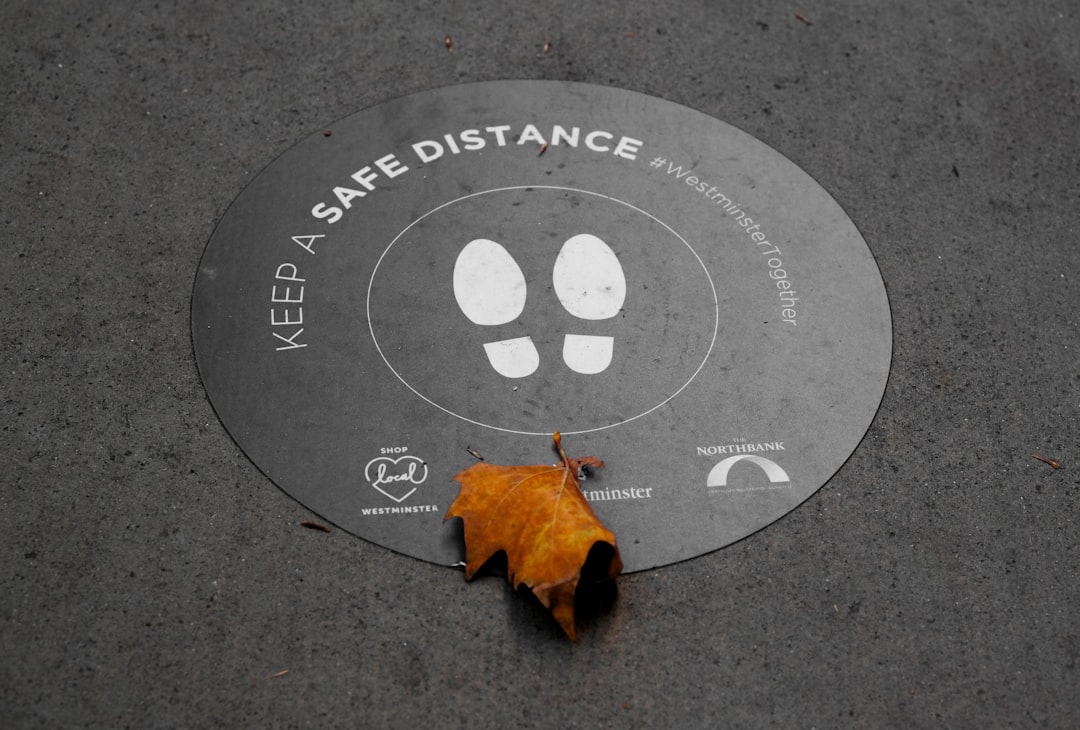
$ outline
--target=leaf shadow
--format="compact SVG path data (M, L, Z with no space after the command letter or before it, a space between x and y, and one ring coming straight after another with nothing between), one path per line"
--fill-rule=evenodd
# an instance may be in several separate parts
M612 612L618 597L618 581L607 577L614 551L607 543L597 543L591 550L581 572L581 577L575 592L575 623L578 645L585 638L602 630L612 619ZM530 627L532 634L545 634L558 644L573 645L551 613L526 585L522 585L515 591L511 589L515 599L508 602L508 621L523 635ZM484 566L484 573L506 577L506 556L500 553Z
M575 594L575 622L579 644L585 636L601 631L612 619L612 612L618 599L618 581L608 576L615 549L607 543L598 542L591 549L581 571L581 576ZM515 590L507 583L508 593L514 600L507 601L508 619L516 631L524 632L527 627L532 627L532 633L548 633L553 641L568 642L568 638L551 614L527 586L522 585ZM508 560L505 551L499 550L478 569L473 578L500 579L506 583L508 576Z
M505 580L508 578L508 559L505 551L499 550L492 555L474 574L472 580L479 578L495 577L499 577Z
M618 581L608 577L610 566L616 550L608 543L597 542L592 548L582 569L582 576L575 593L575 618L579 637L600 628L609 622L618 596Z

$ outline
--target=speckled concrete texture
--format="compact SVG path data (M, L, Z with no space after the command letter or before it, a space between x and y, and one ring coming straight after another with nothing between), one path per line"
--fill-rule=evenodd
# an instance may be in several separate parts
M0 716L5 727L1068 727L1078 725L1079 581L1080 247L1080 12L1063 2L719 2L619 3L173 2L8 0L0 6L0 218L4 247L0 413ZM407 93L463 82L515 78L572 80L627 88L684 104L736 125L785 154L817 179L851 215L876 257L894 309L894 363L882 409L860 448L822 491L778 523L718 553L621 579L615 604L579 622L580 644L570 645L544 612L493 577L466 584L460 573L401 556L336 530L328 534L299 526L313 515L277 489L234 446L203 393L191 347L188 306L199 256L226 207L261 168L298 140L359 109Z

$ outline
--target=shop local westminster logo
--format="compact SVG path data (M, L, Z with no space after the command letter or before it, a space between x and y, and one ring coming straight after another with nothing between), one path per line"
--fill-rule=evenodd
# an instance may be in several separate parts
M405 455L400 457L380 456L369 461L365 468L365 478L372 487L390 499L400 504L415 493L418 485L424 482L428 475L428 466L421 458L411 455Z

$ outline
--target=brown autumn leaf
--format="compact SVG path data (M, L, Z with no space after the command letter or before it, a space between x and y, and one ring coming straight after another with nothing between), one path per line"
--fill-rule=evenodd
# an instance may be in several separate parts
M574 618L574 596L590 551L599 542L612 546L612 556L604 578L613 579L623 570L614 535L600 522L581 491L578 475L583 466L602 468L604 463L593 456L570 460L562 449L560 433L553 436L563 463L555 465L501 466L481 461L453 477L462 487L444 520L459 516L464 522L466 554L466 580L471 579L482 566L499 551L506 552L508 578L515 589L525 584L551 613L571 639L576 641Z

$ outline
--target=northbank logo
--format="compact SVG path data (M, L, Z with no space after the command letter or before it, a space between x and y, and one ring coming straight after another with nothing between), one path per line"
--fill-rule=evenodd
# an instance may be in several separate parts
M708 447L719 453L735 453L719 462L710 470L706 482L710 492L733 492L754 491L789 488L792 482L786 471L773 460L752 452L763 451L779 451L784 449L781 441L768 444L736 444L726 447Z

